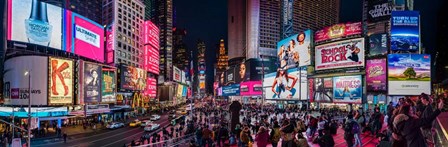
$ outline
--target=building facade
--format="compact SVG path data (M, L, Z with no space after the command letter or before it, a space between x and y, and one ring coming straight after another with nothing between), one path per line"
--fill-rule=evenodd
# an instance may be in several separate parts
M184 29L174 29L173 36L173 57L174 55L173 61L173 65L177 67L182 70L184 70L187 68L189 68L189 59L190 61L189 55L186 44L185 44L183 40L187 33L188 32Z
M228 58L227 51L226 51L224 39L221 39L219 45L218 55L217 58L216 75L221 75L218 73L221 73L226 70L226 69L228 66Z
M244 0L228 0L228 36L227 41L228 51L228 55L229 59L239 58L244 57L245 59L246 53L246 1Z
M320 1L306 0L300 0L302 1L295 0L293 4L293 31L296 32L304 31L308 29L315 31L320 29L326 26L330 26L339 22L339 18L340 0L324 0Z

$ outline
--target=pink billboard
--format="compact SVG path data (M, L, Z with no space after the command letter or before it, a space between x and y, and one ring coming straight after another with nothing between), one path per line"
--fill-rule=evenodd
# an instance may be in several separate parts
M106 28L106 50L105 55L106 53L105 60L106 60L105 63L109 65L113 65L114 63L114 47L115 43L114 34L114 24L110 25Z
M157 48L159 47L159 30L157 26L153 23L150 21L145 21L144 24L144 43L145 45L148 44L153 46Z
M63 44L63 48L65 51L77 54L77 55L92 59L100 62L104 62L104 30L103 26L76 13L67 10L64 12L64 16L65 24L63 30L64 37L65 43Z
M147 82L144 94L145 95L149 96L151 98L155 98L157 93L157 85L156 87L157 82L155 78L147 78Z
M149 72L156 74L159 74L159 29L150 21L145 21L144 24L144 30L143 34L144 38L144 65L144 69Z
M323 29L319 30L315 32L315 36L314 38L315 42L319 42L323 41L328 40L345 37L346 36L357 35L362 33L362 27L361 22L358 22L354 23L344 23L336 24L332 26L326 27Z
M243 96L249 96L262 95L262 82L260 81L248 81L246 82L242 82L240 85L240 95Z

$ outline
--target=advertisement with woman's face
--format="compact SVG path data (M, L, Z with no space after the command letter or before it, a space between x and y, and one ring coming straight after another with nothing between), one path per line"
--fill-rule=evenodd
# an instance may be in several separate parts
M98 64L94 64L86 62L84 62L84 102L87 103L96 103L101 101L101 78L102 72L101 74L102 68Z
M265 89L266 95L266 99L299 99L300 97L299 90L300 86L299 77L299 71L295 69L286 70L278 69L277 72L268 74L267 75L266 74L263 82L263 86Z
M239 83L244 82L249 80L250 76L249 67L244 62L242 63L241 63L235 67L235 83Z
M287 38L277 43L277 56L279 64L281 68L287 68L285 69L293 68L299 66L303 66L310 65L311 63L310 48L311 50L311 42L312 42L310 37L311 33L311 29L300 33Z

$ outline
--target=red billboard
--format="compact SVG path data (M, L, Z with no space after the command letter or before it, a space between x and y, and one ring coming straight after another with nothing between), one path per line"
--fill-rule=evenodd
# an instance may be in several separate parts
M346 23L334 24L336 25L326 27L323 29L316 31L315 36L314 38L315 42L319 42L327 40L335 39L353 35L357 35L362 33L362 27L361 22L358 22L354 23Z
M144 94L145 95L149 96L151 98L155 98L157 93L157 85L156 87L157 82L155 78L149 78L147 79L146 88Z
M144 24L144 30L143 34L144 38L144 70L155 74L159 74L159 29L150 21L145 21Z

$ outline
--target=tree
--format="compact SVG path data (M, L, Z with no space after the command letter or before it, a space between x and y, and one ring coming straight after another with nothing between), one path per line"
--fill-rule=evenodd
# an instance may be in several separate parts
M409 67L403 72L403 76L404 74L408 79L412 77L415 78L416 77L416 73L413 67Z

